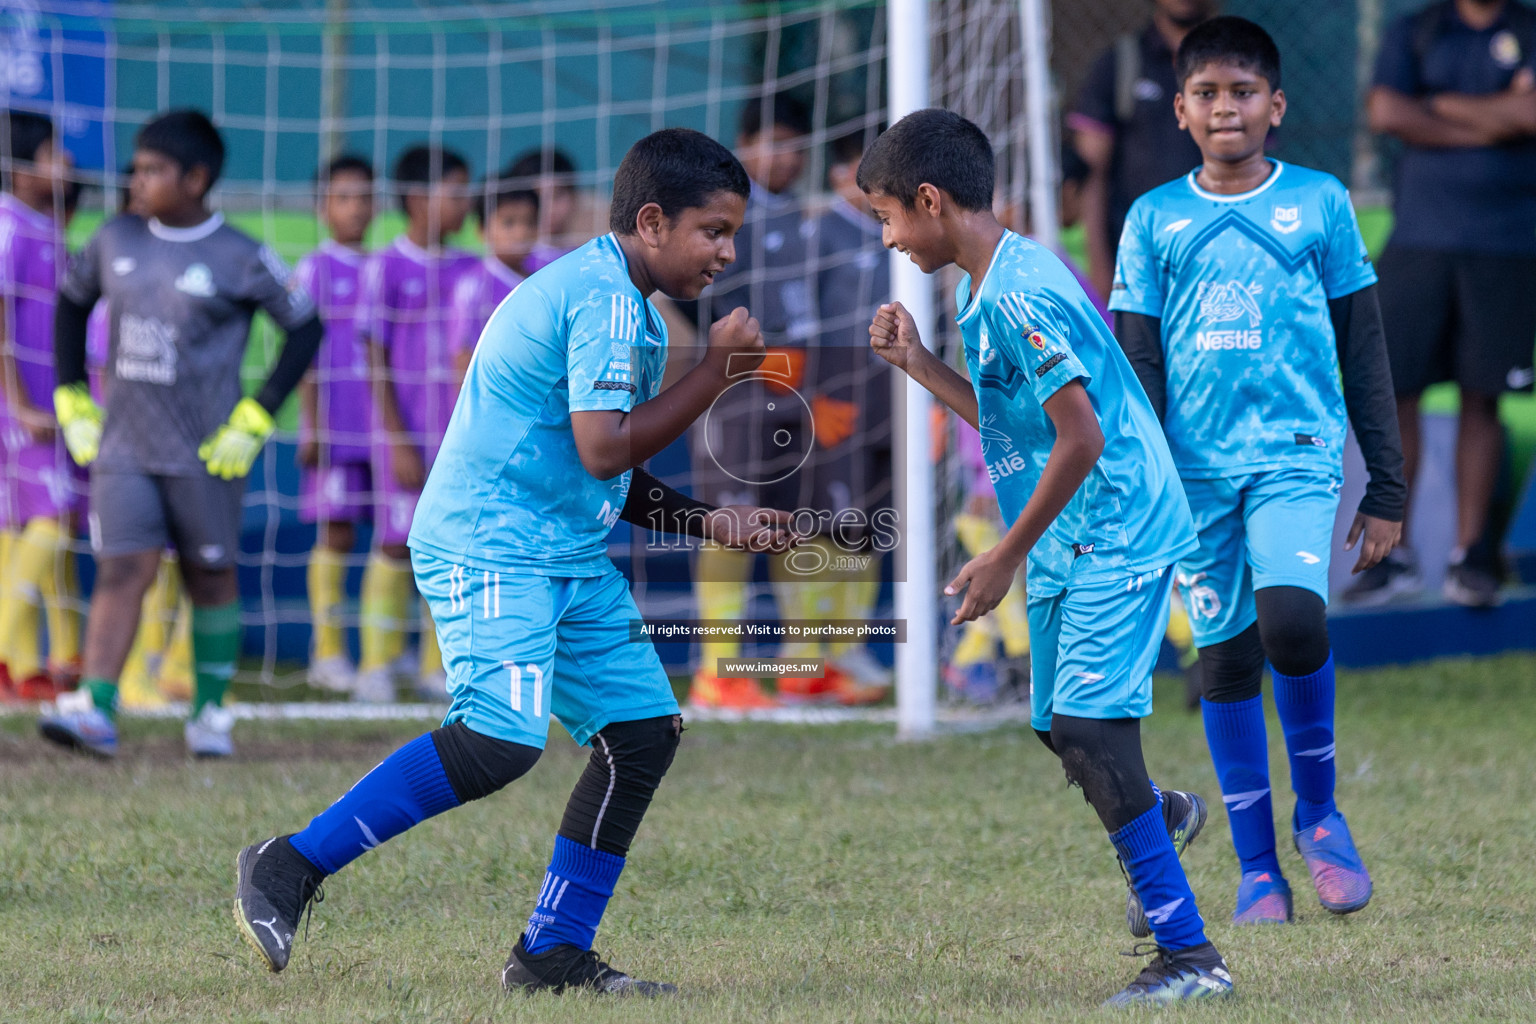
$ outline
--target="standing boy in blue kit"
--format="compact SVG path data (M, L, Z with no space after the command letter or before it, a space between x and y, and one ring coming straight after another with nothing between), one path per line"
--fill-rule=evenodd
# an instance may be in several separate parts
M1207 936L1177 854L1206 813L1197 796L1156 790L1144 766L1138 726L1151 709L1151 674L1167 619L1173 564L1196 548L1190 514L1153 412L1108 328L1068 269L1048 250L1003 228L992 214L994 154L982 130L955 113L933 108L908 115L875 141L859 165L858 182L883 226L883 240L930 274L953 262L965 272L955 296L970 382L922 346L911 317L898 302L880 307L869 330L875 351L916 380L980 432L985 460L1009 531L1000 543L968 562L944 592L965 593L955 624L981 616L999 604L1026 558L1032 657L1032 725L1098 814L1146 911L1158 951L1152 962L1107 1005L1161 1004L1229 994L1233 984L1223 959Z
M1334 667L1325 620L1331 535L1338 505L1345 431L1352 421L1371 478L1346 543L1360 548L1356 574L1378 563L1399 540L1405 497L1401 448L1372 267L1344 187L1332 176L1265 157L1264 140L1285 114L1278 49L1262 27L1240 18L1220 17L1193 29L1178 51L1178 116L1204 154L1202 167L1141 197L1132 208L1122 240L1111 306L1117 313L1117 335L1160 417L1199 531L1199 548L1179 561L1179 580L1204 668L1204 725L1242 870L1233 920L1241 925L1291 921L1293 899L1276 854L1261 679L1267 657L1297 798L1290 829L1324 908L1339 914L1360 910L1371 898L1371 879L1335 801Z
M712 326L704 359L661 393L668 348L665 324L649 298L655 292L693 300L735 256L732 239L742 223L750 182L730 151L696 131L668 128L633 145L616 173L609 233L556 260L515 290L484 327L408 535L417 585L427 601L442 649L451 704L443 726L399 748L299 832L253 844L239 852L235 915L241 931L274 973L287 967L301 914L328 875L421 821L495 792L526 773L541 756L552 717L593 754L571 796L531 915L501 973L507 990L584 988L617 995L660 995L674 986L635 979L606 965L590 948L642 818L676 751L682 729L678 705L653 645L630 634L640 614L604 543L619 518L755 550L784 549L787 514L740 506L717 509L686 499L637 467L680 435L729 385L728 367L756 366L765 351L759 324L739 308Z

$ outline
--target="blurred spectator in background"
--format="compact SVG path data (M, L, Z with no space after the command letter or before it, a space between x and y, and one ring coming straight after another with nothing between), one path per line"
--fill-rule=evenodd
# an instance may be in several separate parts
M356 681L345 638L343 619L348 559L358 539L357 524L371 521L375 484L371 463L372 379L362 327L362 273L367 256L363 243L375 213L373 168L363 157L343 154L326 163L317 176L317 214L328 236L297 264L296 277L315 302L327 330L316 363L300 388L302 411L298 460L301 467L301 520L318 525L316 543L310 555L306 578L313 633L308 679L311 684L336 692L351 693Z
M1505 0L1449 0L1393 21L1384 32L1368 103L1370 126L1405 143L1396 171L1393 233L1380 260L1380 294L1411 498L1420 452L1419 399L1427 385L1453 379L1460 387L1460 411L1456 452L1457 527L1444 584L1446 598L1469 607L1496 604L1501 574L1496 542L1484 534L1504 447L1497 404L1502 391L1531 391L1536 313L1536 10ZM1361 604L1379 604L1423 587L1414 552L1401 547L1347 590L1345 598Z
M529 266L534 257L539 225L540 200L537 192L521 188L507 176L485 183L485 195L475 205L475 213L485 253L477 267L460 277L451 300L448 331L448 343L461 386L482 331L495 309L532 271Z
M803 381L806 344L817 330L808 271L807 235L812 228L800 199L790 192L804 172L812 126L809 112L794 98L781 94L748 99L741 111L735 151L753 181L744 223L734 238L736 261L725 268L698 303L699 332L706 336L709 324L742 306L759 320L770 354L754 378L728 390L690 432L693 498L713 504L759 503L773 500L761 484L796 477L794 465L770 468L769 453L799 449L797 444L773 444L770 435L802 437L799 404L773 399L798 390ZM745 619L753 554L711 546L700 549L693 573L699 619ZM750 677L718 677L717 659L740 657L739 642L702 643L689 701L698 706L744 709L775 705Z
M53 411L53 320L57 291L65 267L64 200L72 161L48 118L34 113L10 110L0 128L0 356L0 460L3 464L3 520L7 535L0 558L0 699L51 700L78 677L80 625L74 606L78 586L70 544L86 495L85 473L67 456ZM45 608L50 653L45 661L39 645L39 607Z
M1178 87L1173 67L1173 56L1188 31L1217 13L1217 0L1152 0L1152 20L1139 34L1125 33L1094 61L1067 120L1076 150L1090 168L1081 196L1090 278L1101 302L1109 297L1121 229L1132 202L1143 193L1191 170L1201 162L1199 149L1179 127L1172 106Z
M582 216L580 196L576 186L576 166L571 157L559 148L527 150L512 161L501 175L511 189L530 189L536 193L538 221L538 242L526 258L522 272L525 277L594 237L593 232L587 229L591 218Z

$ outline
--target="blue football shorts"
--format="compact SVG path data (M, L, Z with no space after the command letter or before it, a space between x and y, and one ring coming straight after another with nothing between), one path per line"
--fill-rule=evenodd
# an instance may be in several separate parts
M1215 479L1185 479L1183 483L1198 533L1198 550L1179 562L1177 582L1187 610L1196 646L1205 647L1234 637L1256 622L1255 590L1275 586L1293 586L1312 591L1327 601L1329 568L1333 529L1339 501L1340 477L1310 469L1290 468Z
M1069 588L1054 595L1027 600L1027 612L1031 642L1031 724L1036 730L1049 731L1054 713L1091 719L1144 718L1152 711L1152 675L1168 620L1173 571L1171 567L1117 581Z
M600 576L563 578L509 571L493 572L458 565L418 551L411 552L416 582L433 619L443 659L451 705L443 724L460 721L477 733L543 749L551 716L557 718L578 744L587 745L593 735L610 723L679 714L679 706L651 641L630 641L630 621L641 618L625 579L614 569Z

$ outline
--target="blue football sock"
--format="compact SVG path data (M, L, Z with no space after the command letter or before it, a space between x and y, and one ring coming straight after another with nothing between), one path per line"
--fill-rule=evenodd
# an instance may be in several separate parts
M424 734L395 751L290 840L295 849L326 874L333 874L352 860L426 819L459 805L430 734Z
M1203 722L1213 764L1226 808L1233 844L1243 872L1272 871L1279 874L1268 763L1267 739L1262 695L1245 701L1223 702L1201 701Z
M1165 826L1162 807L1159 803L1110 836L1144 908L1157 944L1164 949L1179 950L1199 945L1207 941L1193 894Z
M625 864L625 858L557 836L552 857L535 907L523 936L524 949L531 954L537 954L555 945L570 944L582 950L591 950L597 929Z
M1292 787L1297 797L1296 831L1308 830L1335 811L1335 740L1334 727L1335 681L1333 656L1331 652L1326 662L1310 675L1291 677L1273 671L1275 702L1283 731L1291 769Z

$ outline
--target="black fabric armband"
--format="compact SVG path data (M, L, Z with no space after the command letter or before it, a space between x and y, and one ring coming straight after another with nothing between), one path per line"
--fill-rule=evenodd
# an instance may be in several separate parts
M86 350L87 346L87 327L91 310L61 294L57 298L54 321L54 356L57 385L62 387L88 381Z
M1142 386L1159 420L1164 420L1166 409L1166 372L1160 318L1130 312L1115 312L1115 335Z
M1406 514L1407 492L1394 389L1375 284L1329 301L1329 311L1336 338L1346 408L1370 478L1358 509L1361 513L1393 522L1401 522Z
M658 533L670 533L705 538L705 523L707 514L715 510L715 506L695 500L668 486L642 468L635 468L632 472L630 487L620 518L624 521Z
M324 327L318 317L313 317L289 331L279 356L266 381L255 397L257 402L270 413L275 413L307 372L319 348L324 335Z

